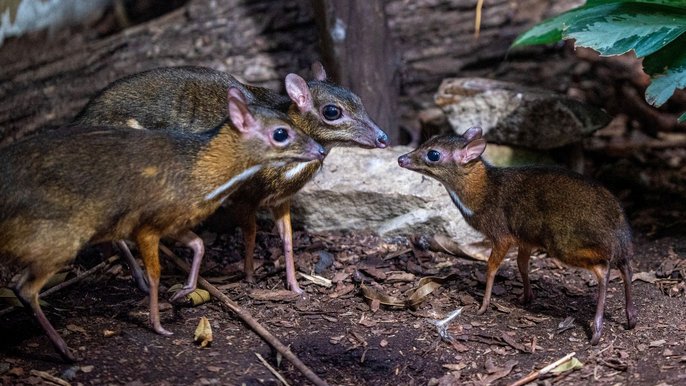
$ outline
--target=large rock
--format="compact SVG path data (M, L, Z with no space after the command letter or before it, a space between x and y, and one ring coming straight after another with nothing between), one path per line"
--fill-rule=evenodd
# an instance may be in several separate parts
M483 240L482 236L467 224L440 183L432 179L399 167L397 163L397 157L413 149L406 147L394 147L387 150L370 150L354 148L336 148L327 156L322 169L315 179L297 194L293 202L293 221L314 232L344 229L344 230L371 229L382 235L426 233L441 233L449 235L460 244L469 244Z
M435 97L436 104L443 109L452 127L456 132L461 133L471 126L481 126L485 137L488 141L504 144L527 147L533 149L553 149L577 142L610 122L610 117L603 110L551 91L539 88L529 87L514 83L482 78L450 78L443 81Z

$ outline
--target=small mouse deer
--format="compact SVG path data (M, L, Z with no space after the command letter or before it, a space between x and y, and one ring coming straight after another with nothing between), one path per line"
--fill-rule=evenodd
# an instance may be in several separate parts
M611 267L618 268L624 281L627 320L629 330L636 326L637 312L632 300L630 259L633 252L630 227L620 204L606 189L576 173L559 168L533 166L500 168L489 165L480 158L486 147L480 128L471 128L462 135L449 135L433 137L412 152L399 157L398 162L401 167L435 178L445 186L451 198L469 225L484 234L494 245L487 264L487 280L484 300L477 314L482 314L488 309L495 275L511 245L519 247L517 261L524 287L522 301L526 303L532 301L533 295L528 275L530 254L533 248L544 248L548 254L569 265L590 270L598 280L597 308L594 320L591 344L596 345L601 337L606 296Z

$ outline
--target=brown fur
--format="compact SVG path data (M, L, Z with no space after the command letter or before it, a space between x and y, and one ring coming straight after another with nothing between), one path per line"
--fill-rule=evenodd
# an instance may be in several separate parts
M493 280L497 270L509 248L514 245L519 247L518 265L525 285L523 300L528 301L532 296L528 278L528 262L532 247L544 248L550 255L569 265L589 269L597 275L606 275L611 265L619 268L625 280L628 326L632 329L636 322L636 312L631 299L631 273L629 261L632 255L631 230L620 204L608 191L598 184L578 174L560 168L540 167L497 168L485 163L479 156L485 147L480 130L470 129L466 137L453 135L432 138L414 151L398 158L401 166L435 178L446 186L467 222L493 242L494 248L488 262L487 288L480 314L487 309ZM596 313L593 342L598 343L602 326L602 309ZM428 153L433 150L442 154L439 161L430 161ZM601 284L599 306L604 304L604 288ZM475 154L466 161L462 161L471 148ZM600 282L606 281L604 277L599 277Z
M266 162L321 158L323 149L310 138L289 128L285 116L266 109L254 107L255 114L260 128L287 127L291 134L291 144L286 147L272 147L260 133L239 134L228 119L221 127L201 134L107 128L102 130L86 127L71 127L28 138L0 150L0 175L4 176L0 189L0 263L3 275L1 285L11 285L21 300L32 309L56 347L65 359L73 359L63 341L42 314L37 301L38 292L48 278L72 259L85 245L109 240L130 239L137 241L143 257L150 282L151 322L157 332L168 333L160 325L157 310L157 286L159 279L158 242L160 238L193 226L214 211L235 187L211 198L207 196L220 186L248 168Z

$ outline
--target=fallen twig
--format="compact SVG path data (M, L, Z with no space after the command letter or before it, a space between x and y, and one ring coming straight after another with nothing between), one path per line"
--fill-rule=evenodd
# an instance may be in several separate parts
M511 384L508 386L521 386L529 383L537 379L541 376L546 374L558 366L572 359L576 353L573 352L539 370L531 372L526 376Z
M32 370L30 372L31 376L32 375L43 379L44 380L49 382L55 384L62 386L71 386L71 384L63 379L52 375L44 371Z
M198 277L198 282L200 286L209 291L212 296L220 300L225 307L232 311L245 323L249 326L263 339L280 353L284 357L296 367L309 381L318 386L328 386L327 382L323 380L300 360L289 348L282 343L257 321L250 313L243 309L235 303L226 295L202 277ZM173 253L170 249L163 245L160 245L160 249L170 257L171 261L186 272L189 272L188 264Z
M280 382L286 386L290 386L289 384L278 371L271 366L259 353L255 353L255 354L260 361Z
M74 284L78 282L111 264L119 258L119 255L114 255L102 262L78 275L71 279L65 281L48 289L40 294L39 297L43 298ZM11 306L0 311L0 316L2 316L13 311L20 307L16 306Z

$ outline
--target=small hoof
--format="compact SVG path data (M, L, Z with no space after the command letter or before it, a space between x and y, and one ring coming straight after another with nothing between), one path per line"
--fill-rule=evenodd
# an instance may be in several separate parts
M488 307L489 306L483 306L477 311L477 315L481 315L485 313L487 311Z
M634 309L633 312L627 313L627 329L631 330L632 329L636 327L637 321L636 311Z
M245 281L246 282L250 284L254 284L256 281L254 276L252 275L247 275L247 273L244 279Z
M60 350L59 353L61 357L65 362L70 363L74 363L78 361L78 360L71 352L67 347L64 351Z
M178 303L183 302L186 296L191 293L196 289L194 288L184 288L174 293L170 298L170 302L174 303Z
M296 294L301 295L305 294L304 293L304 291L298 286L294 286L296 287L291 287L291 289L290 290Z
M524 305L528 305L532 303L533 299L534 299L533 294L525 295L524 294L519 297L519 302Z
M590 342L591 345L596 346L600 342L600 338L601 334L599 333L594 333L594 334Z
M160 326L161 327L154 328L154 330L157 334L165 336L170 336L174 333L167 330Z

